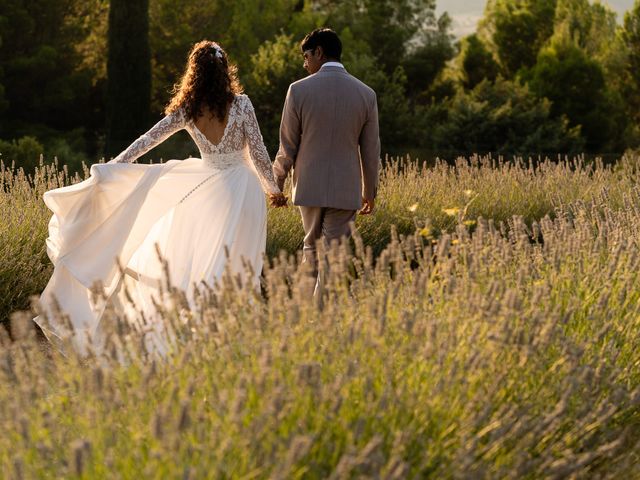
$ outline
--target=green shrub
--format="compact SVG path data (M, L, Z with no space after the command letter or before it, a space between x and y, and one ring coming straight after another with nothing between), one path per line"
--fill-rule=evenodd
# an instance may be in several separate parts
M35 138L28 135L17 140L10 141L0 140L0 157L6 165L11 165L14 161L16 166L26 170L32 172L39 163L39 159L44 153L44 146Z
M46 254L47 227L51 214L41 198L45 191L77 181L80 177L70 178L65 171L59 172L57 164L45 166L41 164L33 175L27 176L23 169L15 170L1 164L0 177L0 321L5 321L13 310L28 308L30 296L39 294L43 289L52 271L52 266Z
M57 163L66 167L69 171L74 173L83 171L83 164L88 163L87 150L87 143L85 138L86 132L84 128L77 128L72 130L64 132L60 132L44 129L41 137L45 148L45 162L50 163L57 159Z

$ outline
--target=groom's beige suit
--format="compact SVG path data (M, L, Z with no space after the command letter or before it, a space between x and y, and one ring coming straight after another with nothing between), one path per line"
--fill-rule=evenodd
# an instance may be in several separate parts
M289 88L284 106L280 130L280 145L273 168L277 183L282 190L289 171L293 168L293 203L300 208L305 233L304 244L305 259L316 269L316 241L323 237L328 242L350 234L350 223L354 221L357 210L362 207L362 199L372 200L376 197L380 164L380 147L377 102L375 91L351 75L339 64L332 62L323 66L318 72L292 84Z

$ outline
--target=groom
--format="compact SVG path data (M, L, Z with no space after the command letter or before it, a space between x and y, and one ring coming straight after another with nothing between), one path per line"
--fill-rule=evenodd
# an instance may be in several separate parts
M310 75L290 85L285 102L280 129L280 145L273 168L277 183L282 191L289 171L293 168L293 204L299 206L305 233L303 253L305 261L310 263L316 277L317 271L316 243L320 238L327 242L350 236L352 223L358 210L365 216L373 211L377 188L380 163L380 148L377 104L375 91L349 74L341 63L342 44L335 31L325 28L315 30L308 34L301 43L304 67Z

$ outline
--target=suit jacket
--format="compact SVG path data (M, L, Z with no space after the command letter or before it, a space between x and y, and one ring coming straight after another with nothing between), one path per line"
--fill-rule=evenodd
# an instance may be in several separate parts
M290 85L285 102L280 126L280 147L273 166L276 181L282 191L288 172L293 168L293 203L300 206L317 207L328 207L349 210L356 210L362 207L362 197L373 200L376 196L380 166L380 143L376 94L373 90L338 66L323 67L319 72Z

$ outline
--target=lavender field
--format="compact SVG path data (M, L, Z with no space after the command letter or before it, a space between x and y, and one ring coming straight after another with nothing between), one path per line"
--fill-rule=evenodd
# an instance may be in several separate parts
M360 218L354 243L330 248L321 307L307 294L310 280L299 261L300 223L296 210L270 210L268 248L270 264L264 273L264 292L258 292L230 277L203 295L196 310L186 309L179 292L168 291L162 318L173 350L163 359L145 349L145 329L131 327L108 308L105 321L109 339L101 354L82 358L43 352L28 327L31 313L12 314L12 341L3 333L0 351L0 463L4 478L634 478L640 476L640 220L639 157L630 153L614 166L586 165L579 159L535 164L476 158L424 169L406 158L390 161L382 176L379 207L374 216ZM30 178L4 167L0 192L0 263L2 314L28 307L28 298L44 287L51 270L44 247L48 214L40 196L44 190L76 180L47 165Z

